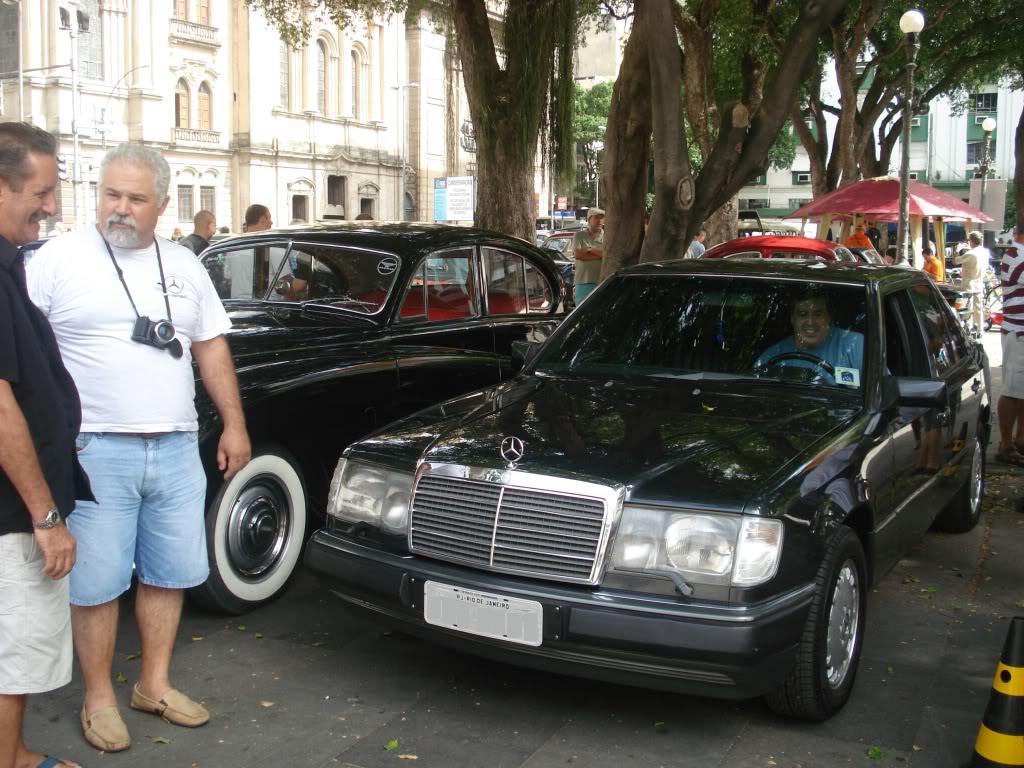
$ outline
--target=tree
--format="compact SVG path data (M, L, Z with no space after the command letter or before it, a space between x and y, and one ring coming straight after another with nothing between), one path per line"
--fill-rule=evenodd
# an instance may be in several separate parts
M575 154L572 130L575 96L573 74L574 57L582 15L596 11L595 0L504 0L500 24L493 24L486 0L442 0L428 4L423 0L246 0L251 7L260 11L293 44L305 44L315 23L325 18L347 27L358 19L393 15L400 12L416 13L428 6L442 28L453 29L477 144L477 205L476 222L479 226L533 240L534 165L539 136L546 120L550 133L556 177L564 184L572 182L575 172Z
M584 186L578 184L576 189L592 199L595 194L593 183L598 177L599 167L599 147L603 147L612 95L613 83L603 81L588 89L576 84L574 127L575 142L583 158ZM597 205L597 200L592 201Z

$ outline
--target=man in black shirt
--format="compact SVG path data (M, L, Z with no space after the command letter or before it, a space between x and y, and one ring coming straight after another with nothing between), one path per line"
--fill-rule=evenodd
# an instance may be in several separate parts
M206 210L201 210L194 216L194 232L178 241L179 244L189 249L198 256L210 246L210 238L216 233L216 220L214 214Z
M29 751L21 738L27 695L60 688L71 680L72 646L67 576L75 562L76 542L63 523L78 498L91 499L87 481L76 459L75 444L81 417L78 393L62 362L55 338L44 315L29 301L23 261L16 247L39 238L40 222L56 212L55 191L57 187L56 140L49 134L26 123L0 123L0 768L25 765L72 766Z

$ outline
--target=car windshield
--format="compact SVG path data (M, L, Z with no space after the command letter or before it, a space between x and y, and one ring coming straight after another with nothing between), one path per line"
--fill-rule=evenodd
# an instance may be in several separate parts
M803 281L696 275L626 275L588 299L544 349L533 367L538 374L614 377L642 376L685 380L776 381L863 391L865 350L866 290L864 286Z

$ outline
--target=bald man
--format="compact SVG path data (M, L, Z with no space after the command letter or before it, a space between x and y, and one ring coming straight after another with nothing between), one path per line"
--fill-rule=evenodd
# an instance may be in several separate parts
M181 239L178 244L190 250L197 256L209 247L209 241L216 231L216 218L212 212L205 210L200 210L193 219L194 230L191 234Z

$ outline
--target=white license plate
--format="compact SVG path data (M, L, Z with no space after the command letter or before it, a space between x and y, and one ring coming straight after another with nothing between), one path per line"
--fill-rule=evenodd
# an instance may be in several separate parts
M424 616L428 624L495 639L539 647L542 643L543 611L539 602L471 590L427 581L425 587Z

